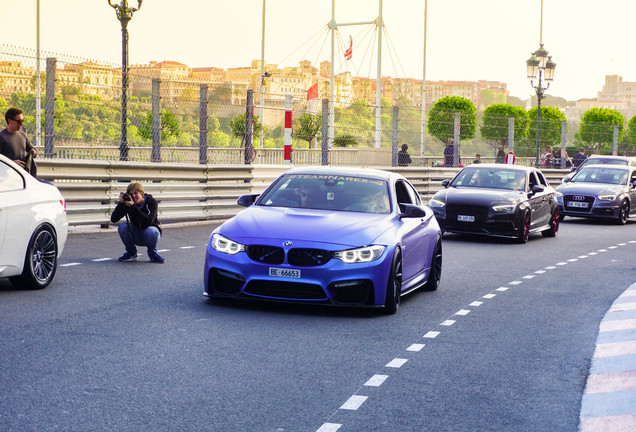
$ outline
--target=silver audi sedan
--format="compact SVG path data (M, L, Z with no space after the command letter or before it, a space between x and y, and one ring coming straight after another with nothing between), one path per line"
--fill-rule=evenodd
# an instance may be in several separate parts
M587 165L579 170L572 178L567 180L556 188L560 217L570 216L577 217L611 219L621 225L626 223L629 216L636 213L636 167L611 165Z

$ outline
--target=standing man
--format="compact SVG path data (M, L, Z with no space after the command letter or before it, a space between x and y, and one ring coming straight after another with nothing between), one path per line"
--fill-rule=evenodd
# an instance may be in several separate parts
M397 158L398 166L403 167L405 167L409 165L412 161L410 156L408 152L408 146L405 142L403 145L402 143L401 149L397 154Z
M573 167L575 169L576 169L588 158L585 154L585 150L582 146L579 150L579 153L575 154L572 159Z
M25 132L21 131L24 121L23 110L13 107L8 109L4 116L8 126L0 132L0 153L12 160L26 170L35 177L37 173L35 162L31 160L37 156L37 152Z

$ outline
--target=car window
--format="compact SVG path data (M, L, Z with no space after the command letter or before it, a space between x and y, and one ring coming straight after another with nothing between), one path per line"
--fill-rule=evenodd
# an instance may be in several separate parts
M573 182L587 182L594 183L615 184L617 185L622 184L626 184L628 176L628 172L622 169L617 169L601 167L587 167L579 172L571 178Z
M531 191L533 187L539 184L539 182L536 177L534 172L531 172L529 176L529 188Z
M534 172L536 173L540 186L541 185L545 187L549 186L549 184L542 172L538 171Z
M630 184L631 183L632 183L636 182L636 171L633 171L631 174Z
M269 206L344 211L351 211L371 213L390 213L390 203L387 182L381 179L347 176L310 174L288 174L279 178L273 186L264 193L258 201L258 205Z
M521 171L513 169L486 167L473 168L471 167L463 170L454 178L450 185L456 187L473 187L518 190L524 190L526 179L525 171Z
M399 204L417 204L416 193L413 189L408 186L405 182L401 181L397 181L395 185L396 191L396 196Z
M412 202L417 205L422 205L421 197L420 197L418 192L415 189L413 185L407 182L405 182L407 188L412 198Z
M23 177L14 169L8 165L4 163L0 163L0 192L5 192L19 190L24 189L25 186Z

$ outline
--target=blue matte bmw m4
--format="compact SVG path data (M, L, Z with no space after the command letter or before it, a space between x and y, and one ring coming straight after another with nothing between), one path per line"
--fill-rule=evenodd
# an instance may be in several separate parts
M280 176L260 195L243 195L238 200L239 204L248 207L213 231L207 248L204 272L204 295L213 298L226 297L347 306L382 307L386 313L395 313L399 307L401 296L419 288L428 291L436 290L440 281L442 266L442 245L440 228L430 208L423 204L415 188L401 175L381 170L320 167L292 169Z

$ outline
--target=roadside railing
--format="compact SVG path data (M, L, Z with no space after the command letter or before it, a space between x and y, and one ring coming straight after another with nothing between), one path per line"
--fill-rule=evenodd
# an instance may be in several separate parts
M242 209L236 202L240 195L251 193L260 193L276 178L292 165L213 165L136 162L38 159L38 175L41 179L50 181L58 187L66 200L69 226L90 225L109 227L111 214L119 198L119 193L124 191L130 182L137 181L143 184L146 192L152 194L161 204L159 208L159 219L163 222L223 221L233 216ZM400 173L410 180L426 203L435 192L442 188L441 182L454 176L461 168L411 167L378 167L377 168ZM556 187L568 170L542 170L550 182Z

